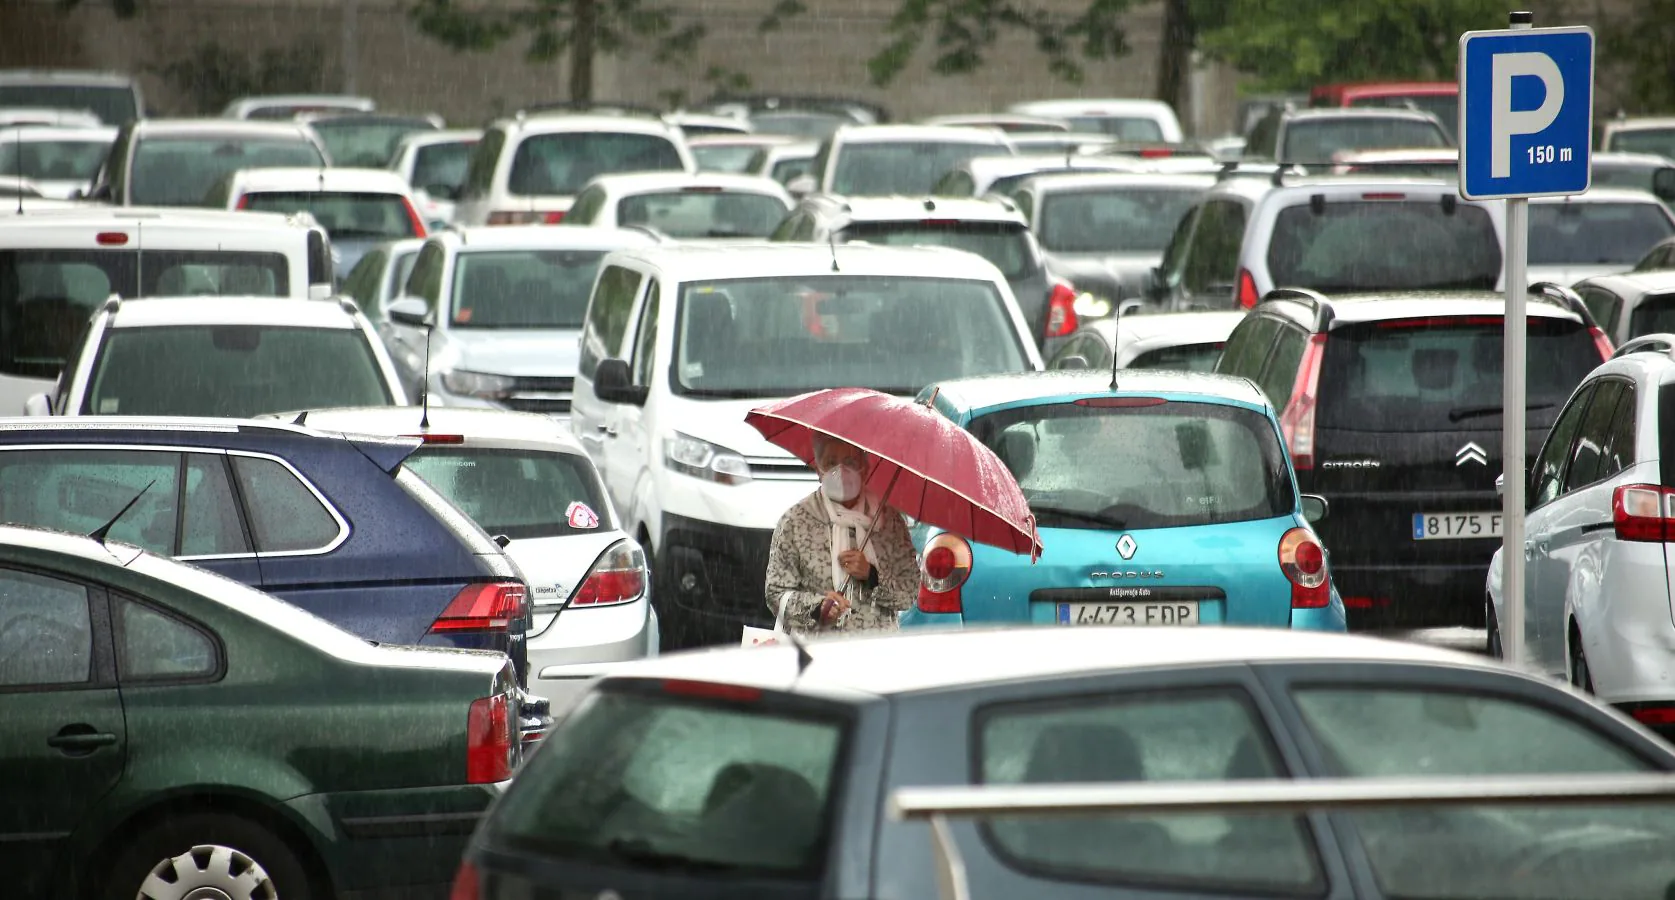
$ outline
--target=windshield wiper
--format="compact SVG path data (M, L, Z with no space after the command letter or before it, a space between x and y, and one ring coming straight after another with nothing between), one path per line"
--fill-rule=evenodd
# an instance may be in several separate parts
M1448 419L1452 424L1466 419L1503 413L1505 408L1501 405L1486 406L1461 407L1451 410L1448 415ZM1549 402L1527 404L1525 408L1529 411L1551 408L1556 404Z
M642 839L616 838L607 843L604 848L609 855L619 861L647 868L713 872L727 872L736 871L744 867L735 864L712 860L700 859L659 850L649 842Z
M1059 507L1039 505L1031 502L1031 511L1036 514L1038 519L1048 516L1055 516L1067 519L1098 525L1112 529L1121 530L1127 527L1125 522L1098 514Z

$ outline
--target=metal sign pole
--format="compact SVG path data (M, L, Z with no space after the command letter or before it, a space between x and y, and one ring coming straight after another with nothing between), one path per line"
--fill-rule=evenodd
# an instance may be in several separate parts
M1523 662L1525 597L1526 434L1526 396L1528 199L1508 198L1505 211L1505 291L1503 375L1503 500L1502 593L1506 621L1499 623L1503 659L1510 665L1519 666ZM1510 30L1530 29L1533 25L1533 13L1516 11L1510 15Z

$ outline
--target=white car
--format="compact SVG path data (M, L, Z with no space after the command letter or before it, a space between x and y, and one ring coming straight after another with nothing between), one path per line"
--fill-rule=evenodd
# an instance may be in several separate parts
M914 125L857 125L841 127L827 139L815 161L816 170L787 182L787 187L795 196L817 193L857 196L922 195L930 191L939 178L950 169L976 156L1010 155L1016 152L1004 133L993 129Z
M792 139L792 142L775 144L767 147L757 160L753 173L769 177L786 186L793 196L801 196L797 190L791 187L791 182L810 171L821 146L817 143Z
M308 212L326 231L331 239L340 281L372 247L387 241L427 237L428 228L412 190L403 178L390 170L328 167L324 168L265 168L240 170L227 174L210 190L205 203L219 209L285 213Z
M123 72L59 69L0 69L0 108L26 108L85 111L96 116L101 124L116 126L148 115L138 78Z
M97 114L86 110L21 107L23 108L0 108L0 127L23 126L83 128L94 128L109 127L114 133L115 125L106 126Z
M382 408L307 410L300 418L312 429L385 436L418 436L426 443L404 463L500 541L529 584L533 620L527 641L531 692L552 701L555 709L594 673L592 666L640 659L658 654L658 621L649 601L647 561L641 547L623 530L592 461L563 424L545 416L502 410L443 408ZM273 418L299 419L286 412ZM428 416L428 428L421 427L421 416Z
M15 176L31 180L43 196L56 199L72 199L89 188L93 178L108 153L118 129L108 126L82 127L27 126L0 129L0 176Z
M1179 143L1185 138L1174 109L1162 101L1142 99L1060 99L1016 103L1009 107L1009 112L1066 120L1074 130L1105 133L1126 141L1151 141Z
M688 137L688 145L699 171L746 173L753 171L752 166L761 163L769 148L800 143L794 138L782 135L718 134ZM810 158L815 147L806 144Z
M561 225L619 228L638 225L675 239L761 239L770 235L792 206L791 196L779 183L767 177L704 172L694 174L661 172L600 176L582 190Z
M370 98L346 95L320 94L301 94L297 95L267 95L241 98L233 101L222 112L222 117L233 119L290 120L300 114L325 112L362 113L377 111L377 104Z
M1020 182L1039 174L1081 172L1140 172L1148 168L1143 161L1123 156L1102 156L1078 153L1032 153L1015 155L986 155L974 157L946 171L931 188L930 193L936 196L963 197L980 197L990 193L1010 196Z
M1582 382L1558 416L1530 470L1524 553L1526 558L1524 640L1526 662L1534 670L1569 681L1668 737L1675 734L1675 626L1671 619L1672 568L1668 553L1675 530L1675 489L1669 474L1675 451L1669 442L1675 396L1675 335L1664 333L1632 339ZM1488 652L1501 655L1501 624L1506 621L1501 551L1497 551L1487 577Z
M1594 188L1581 195L1537 198L1530 200L1527 270L1530 283L1551 282L1568 286L1587 278L1629 271L1658 243L1675 235L1675 213L1651 193L1632 189Z
M1643 153L1675 158L1675 118L1661 117L1626 118L1609 119L1604 124L1600 150L1610 152Z
M330 406L405 405L407 396L370 323L349 299L310 301L256 297L179 297L127 300L113 296L93 315L80 345L72 349L52 392L33 395L24 404L25 415L154 415L244 418L277 411Z
M1206 372L1214 371L1226 342L1235 327L1247 317L1247 313L1214 311L1124 315L1088 323L1048 361L1048 369L1091 369L1101 371L1116 369L1161 369Z
M475 128L436 131L422 131L407 135L400 143L391 166L412 188L422 207L427 223L452 223L456 201L469 167L471 155L483 133Z

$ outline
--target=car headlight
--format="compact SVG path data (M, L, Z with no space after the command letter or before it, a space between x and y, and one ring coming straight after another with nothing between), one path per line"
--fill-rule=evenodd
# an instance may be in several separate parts
M463 396L472 396L492 400L501 400L510 392L514 385L514 380L509 377L456 369L441 372L441 382L445 389L451 393Z
M671 470L694 477L723 484L740 484L753 480L748 465L742 456L726 448L680 433L675 433L664 441L664 457L666 466Z

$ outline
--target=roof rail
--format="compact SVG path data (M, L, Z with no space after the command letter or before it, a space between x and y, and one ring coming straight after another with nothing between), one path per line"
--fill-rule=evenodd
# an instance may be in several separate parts
M1534 282L1529 285L1528 293L1532 297L1577 313L1589 327L1598 327L1585 303L1578 294L1569 288L1555 282Z
M1675 335L1667 334L1650 334L1631 339L1615 350L1612 356L1613 360L1629 354L1647 352L1667 354L1675 359Z
M1261 298L1260 302L1267 302L1271 300L1290 300L1307 306L1314 312L1316 319L1316 330L1324 329L1332 321L1332 312L1324 295L1316 291L1300 287L1279 287L1271 290Z
M122 303L122 297L117 293L113 293L108 296L100 311L108 313L114 313L118 312Z

